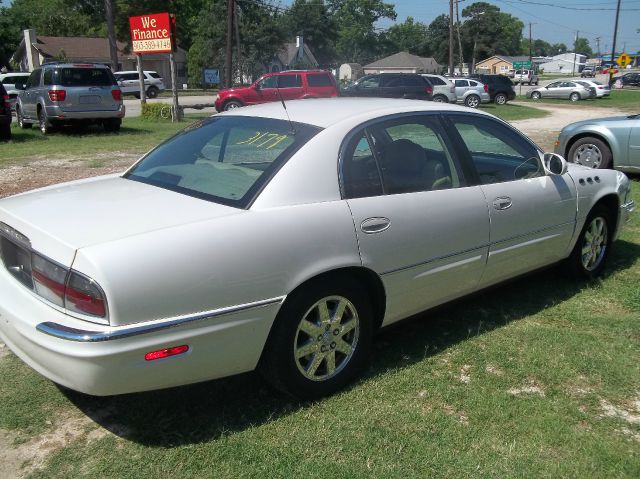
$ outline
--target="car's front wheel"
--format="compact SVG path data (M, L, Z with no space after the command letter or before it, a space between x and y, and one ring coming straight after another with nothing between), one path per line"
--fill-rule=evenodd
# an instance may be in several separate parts
M261 362L260 369L266 380L279 390L301 399L313 399L331 394L347 385L361 369L369 354L372 334L373 316L368 296L358 283L344 278L335 278L331 281L323 280L314 282L291 294L281 309L272 328Z
M534 100L539 100L541 98L541 94L542 93L536 91L532 92L531 97Z
M583 279L591 279L601 274L605 266L605 263L609 255L611 247L613 231L613 225L610 212L606 207L601 205L595 207L588 216L577 242L570 256L567 260L567 265L569 270L572 275Z
M223 111L227 111L238 108L242 107L243 105L240 101L236 100L230 100L225 103L223 107Z
M480 97L476 95L469 95L465 100L465 105L468 107L473 108L477 108L480 104Z
M499 93L495 95L494 102L499 105L503 105L507 103L507 96L503 93Z
M568 158L570 162L597 169L604 169L609 168L612 160L612 154L610 149L607 144L598 138L590 137L584 137L576 141L569 150Z
M147 97L151 99L155 98L157 97L159 92L158 88L154 86L150 86L146 92Z

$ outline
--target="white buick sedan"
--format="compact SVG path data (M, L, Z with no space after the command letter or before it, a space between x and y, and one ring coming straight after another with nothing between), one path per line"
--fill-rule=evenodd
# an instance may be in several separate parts
M601 171L567 164L559 155L544 154L527 138L496 117L466 108L420 101L357 98L295 101L242 108L198 122L154 149L123 174L88 179L45 188L0 200L0 339L31 367L61 385L97 396L158 389L222 377L259 368L276 387L301 398L319 397L336 391L353 379L368 358L373 332L403 318L524 273L562 260L576 276L590 277L601 273L612 243L634 207L627 177L619 171Z

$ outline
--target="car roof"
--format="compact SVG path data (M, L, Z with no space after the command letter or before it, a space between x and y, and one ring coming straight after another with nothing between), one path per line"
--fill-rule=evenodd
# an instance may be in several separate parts
M129 70L127 71L117 71L113 73L116 74L123 74L134 73L138 73L138 71L136 70ZM144 70L144 73L157 73L156 71L150 70Z
M285 102L286 106L286 112L280 101L265 103L231 110L216 116L245 116L271 118L314 125L322 128L326 128L346 120L358 117L362 122L382 116L414 112L431 112L454 111L464 113L469 113L469 108L462 106L419 100L347 97L349 98L304 99ZM492 116L486 113L474 110L474 113Z
M0 73L0 78L5 78L11 76L28 76L31 74L28 72L8 72L4 73Z
M106 65L97 63L86 62L68 63L53 62L49 63L42 64L40 68L99 68L110 69L110 67Z

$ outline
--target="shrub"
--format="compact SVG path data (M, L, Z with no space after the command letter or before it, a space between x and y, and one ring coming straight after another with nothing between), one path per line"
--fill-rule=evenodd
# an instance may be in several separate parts
M164 103L146 103L142 105L141 115L143 119L154 120L158 120L171 121L171 105Z

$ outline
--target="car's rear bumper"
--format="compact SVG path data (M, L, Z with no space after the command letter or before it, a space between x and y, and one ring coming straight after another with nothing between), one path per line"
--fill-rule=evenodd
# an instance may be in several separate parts
M46 304L19 283L0 265L0 337L14 353L35 370L55 382L75 390L94 395L112 395L172 387L226 376L251 370L256 367L273 321L283 299L279 298L242 308L229 308L216 314L201 314L193 321L177 318L115 328L90 323L68 316ZM144 360L146 353L188 344L189 350L183 354L153 361Z
M113 118L123 118L125 115L126 109L123 103L118 109L114 110L77 111L67 111L63 110L58 106L46 106L47 116L49 120L67 121L76 120L106 119Z

